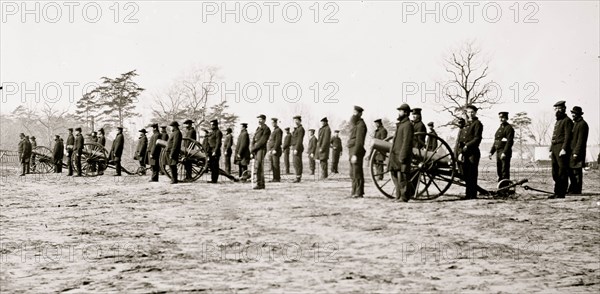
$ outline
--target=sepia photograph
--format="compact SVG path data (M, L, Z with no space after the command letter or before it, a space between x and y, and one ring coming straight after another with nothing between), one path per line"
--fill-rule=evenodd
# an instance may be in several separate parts
M371 0L211 1L178 0L0 1L0 293L600 293L600 0L554 1L407 1Z

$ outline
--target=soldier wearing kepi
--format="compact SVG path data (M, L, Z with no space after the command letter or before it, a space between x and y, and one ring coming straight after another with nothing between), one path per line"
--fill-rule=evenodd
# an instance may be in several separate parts
M286 174L290 174L290 161L289 161L291 142L291 137L290 128L286 126L285 131L285 135L283 141L282 149L283 149L284 166L285 172Z
M67 156L67 163L68 175L66 176L71 176L73 175L73 171L72 156L74 151L74 147L75 139L73 135L73 128L69 128L68 130L69 134L68 135L66 144Z
M317 138L313 135L315 134L315 130L313 129L309 129L309 142L307 152L309 165L310 175L314 175L315 169L315 154L317 146Z
M339 159L343 151L342 144L341 140L339 136L339 130L335 130L333 136L331 140L332 158L332 165L331 172L335 174L339 173L338 169Z
M320 162L321 172L320 178L324 179L328 178L328 168L329 152L331 140L331 132L330 128L328 124L328 119L325 117L320 120L322 125L318 132L317 151L317 158Z
M171 136L169 136L167 147L167 163L170 169L172 178L171 179L171 184L178 184L178 177L177 166L181 149L182 139L182 135L179 129L179 123L176 121L174 121L169 124L172 128Z
M375 163L376 171L378 175L378 179L381 180L383 179L384 167L383 165L385 161L386 157L386 156L378 152L377 153L374 159ZM376 129L374 135L374 139L385 140L387 137L387 131L383 125L382 120L378 119L373 122L376 124ZM371 150L369 153L373 152ZM408 113L407 116L408 118Z
M27 172L27 168L28 168L31 155L32 152L30 143L29 141L23 133L20 134L20 139L21 139L18 145L19 162L21 163L22 167L22 172L19 176L25 176Z
M76 162L76 166L77 174L76 176L81 177L82 175L82 170L81 157L83 152L84 144L85 141L83 135L81 134L82 130L81 128L76 128L75 131L76 132L75 139L74 150Z
M570 149L572 153L570 160L569 172L570 184L568 191L569 194L577 195L582 193L583 177L583 167L585 167L586 147L589 131L588 125L582 117L583 113L582 108L578 106L574 106L571 112L573 120L573 128Z
M254 135L252 144L251 153L255 160L254 167L255 185L252 189L265 189L264 168L264 160L267 150L267 142L270 136L271 132L267 125L265 124L266 116L261 114L257 117L259 125Z
M55 135L55 144L53 150L53 157L52 155L54 166L54 172L57 173L62 173L62 162L64 154L64 148L62 140L59 135Z
M188 119L182 124L184 124L184 128L182 131L182 136L184 139L186 138L194 140L198 139L197 138L197 134L195 128L191 125L193 125L193 121L189 119ZM191 180L192 176L192 162L188 161L186 161L182 164L184 165L185 175L185 180L187 181ZM184 146L182 147L187 148L191 143L191 141L184 140L183 142ZM207 148L207 145L203 145L204 148ZM205 139L207 138L205 135Z
M499 118L501 123L495 134L494 143L491 148L489 156L490 160L495 152L497 154L496 158L498 181L499 182L505 179L510 179L510 165L512 153L512 148L514 141L514 129L508 122L508 112L499 112Z
M140 129L139 132L140 132L140 136L136 150L135 157L134 155L134 160L138 160L140 166L144 168L143 175L146 175L145 168L147 160L148 140L146 135L147 131L144 129Z
M267 149L269 154L271 170L272 170L272 178L271 182L280 182L280 157L282 153L282 147L281 149L283 132L278 126L278 118L272 118L272 123L273 131L272 131L267 145Z
M422 134L414 136L415 143L414 146L419 149L421 149L425 147L425 140L426 136L425 134L427 131L425 126L422 121L421 110L423 109L419 108L414 108L413 110L412 108L413 117L413 121L412 121L415 134L416 133L422 133Z
M291 148L293 156L293 162L296 178L293 182L297 183L301 182L302 173L303 169L302 156L302 152L304 151L303 140L305 133L304 129L301 123L301 116L296 116L293 118L296 126L292 134L291 144Z
M352 179L352 188L351 197L358 198L362 198L364 194L364 181L363 162L366 151L364 147L367 130L366 124L362 118L363 108L359 106L354 106L354 112L351 119L351 126L350 137L348 143L350 162L350 175Z
M232 130L231 128L227 128L226 131L226 135L224 136L223 143L223 148L225 156L224 162L225 164L225 171L229 174L231 174L231 161L233 141Z
M223 135L219 128L218 122L217 118L211 121L211 131L208 138L208 144L209 148L208 152L209 156L209 166L211 173L211 183L217 183L220 172L219 162L221 154L222 140Z
M551 154L552 170L552 176L555 183L554 188L554 194L548 198L550 199L559 198L564 198L567 192L568 186L568 175L570 155L570 146L573 127L573 123L566 113L566 106L565 101L558 101L554 106L556 120L553 132L550 150Z
M110 161L114 163L115 164L116 174L113 176L121 176L122 167L121 166L121 159L124 147L124 137L122 133L123 129L123 127L117 127L117 134L112 144L112 145L110 153Z
M153 133L149 140L148 147L148 162L151 167L152 171L150 182L158 182L159 178L160 166L160 156L162 148L161 146L157 144L157 141L160 137L159 127L158 124L152 124L151 126Z
M248 165L250 161L249 136L247 130L248 123L241 123L242 128L238 137L236 148L236 158L235 160L238 165L239 174L240 179L248 169Z
M397 109L399 112L398 123L390 152L389 171L391 171L393 181L395 185L396 196L396 200L407 202L413 196L413 188L410 180L412 153L414 132L413 125L408 118L410 112L410 108L408 104L403 104Z
M461 152L463 159L462 169L466 187L466 195L465 200L473 199L477 199L477 190L478 166L481 155L479 147L482 139L483 125L478 119L476 115L478 108L473 105L468 105L466 111L468 123L461 134L460 143L462 147Z
M438 142L436 138L434 137L428 136L427 143L427 151L434 151L436 150L438 146ZM433 122L429 122L427 125L429 129L428 135L438 136L434 128L434 124Z

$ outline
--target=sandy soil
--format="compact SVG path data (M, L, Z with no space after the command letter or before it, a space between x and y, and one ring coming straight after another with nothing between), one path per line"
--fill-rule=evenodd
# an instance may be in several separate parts
M349 180L345 174L322 182L306 176L302 184L280 183L267 185L267 190L252 191L249 184L234 183L224 179L220 185L208 184L204 181L169 186L166 176L158 183L147 183L148 177L129 176L118 178L108 175L97 178L73 178L50 175L34 175L23 178L4 171L1 178L0 225L0 285L2 293L19 292L160 292L164 291L255 292L393 292L406 291L515 292L600 292L600 174L595 171L585 174L587 195L548 201L545 195L517 189L518 197L509 200L487 199L455 201L458 197L450 195L428 202L395 203L381 196L367 179L366 199L349 199ZM531 186L550 190L549 171L532 172ZM483 172L481 186L493 187L493 175Z

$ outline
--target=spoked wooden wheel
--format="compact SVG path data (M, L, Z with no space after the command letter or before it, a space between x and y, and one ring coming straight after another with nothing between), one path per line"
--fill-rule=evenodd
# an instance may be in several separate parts
M177 164L177 180L181 182L190 182L198 180L206 171L208 167L208 159L205 148L197 141L189 138L183 138L182 143L181 150ZM168 157L167 148L165 147L161 152L160 162L161 168L166 175L171 179L173 178L170 168L168 165ZM186 175L186 167L191 174Z
M51 173L54 171L55 163L54 165L53 155L50 149L44 146L36 146L33 151L36 155L36 162L35 173Z
M395 185L393 181L391 176L391 172L387 171L388 167L389 158L388 157L389 153L382 150L386 148L373 148L369 157L369 164L371 177L377 189L385 196L389 198L395 198ZM384 145L391 148L391 142L394 137L390 137L383 140L378 140L379 144L383 146Z
M417 133L414 135L425 135L427 144L425 148L419 149L413 148L413 157L411 167L410 179L415 192L411 199L418 200L429 200L434 199L444 194L454 182L456 161L452 148L443 140L437 136L432 134Z
M106 169L108 164L108 153L106 149L101 145L97 143L84 143L83 151L81 157L81 164L82 174L85 176L96 176L103 173ZM72 157L72 164L75 169L77 157L75 152Z

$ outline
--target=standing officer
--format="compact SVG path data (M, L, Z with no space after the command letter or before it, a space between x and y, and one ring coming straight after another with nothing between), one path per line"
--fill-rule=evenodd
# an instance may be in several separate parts
M121 176L121 169L122 171L121 163L121 159L124 147L124 137L122 133L123 129L123 127L117 127L118 131L114 141L113 140L112 145L110 153L110 159L115 165L116 170L116 174L113 176Z
M552 172L552 176L555 183L554 188L554 195L550 196L549 199L560 198L564 198L568 189L568 180L570 152L570 147L573 127L573 123L566 113L566 101L558 101L554 106L556 121L553 132L550 150L551 152Z
M465 119L461 117L460 117L456 119L456 121L455 125L459 128L458 133L456 138L456 142L454 148L454 154L456 158L457 170L458 170L460 175L464 175L462 168L464 160L463 161L462 153L462 149L464 146L462 142L461 144L461 140L466 124Z
M226 134L223 141L223 148L225 155L225 171L229 174L231 174L231 160L232 152L233 140L232 131L231 127L226 129Z
M351 126L350 137L348 143L351 170L350 168L350 175L352 179L352 190L351 197L358 198L362 198L364 194L364 184L363 161L366 151L364 147L367 130L366 124L362 118L363 108L359 106L354 106L354 112L351 121Z
M193 125L193 121L191 119L187 119L184 123L184 128L182 132L182 136L184 139L187 138L194 140L198 139L197 138L197 134L195 128L191 125ZM192 178L192 167L193 165L191 161L184 161L185 179L186 181L190 181ZM183 140L183 148L187 148L191 143L191 141ZM205 141L207 137L208 131L205 130ZM204 148L207 148L207 145L202 144Z
M83 151L85 141L83 136L81 132L83 130L79 127L75 129L76 134L75 139L74 150L76 162L77 176L80 177L82 176L82 169L81 158Z
M510 179L510 165L512 153L512 148L514 141L514 129L508 122L508 112L499 112L499 118L501 123L495 134L494 144L492 145L489 156L490 160L495 152L497 154L496 158L497 168L498 182L505 179Z
M331 130L329 126L327 117L324 117L321 121L321 127L318 132L317 151L317 157L320 161L321 173L321 179L325 179L328 178L328 163L330 150L331 140Z
M105 132L103 128L100 128L98 132L98 138L97 143L101 145L103 147L105 146L106 142ZM104 170L106 167L106 163L102 164L101 163L98 167L98 175L103 175Z
M340 130L335 130L333 136L331 140L332 156L332 167L331 171L335 174L339 173L338 169L339 159L343 151L342 143L340 138L339 135Z
M410 179L412 155L412 149L414 142L414 132L413 125L408 118L410 112L410 108L408 104L402 104L398 109L399 114L397 126L390 153L389 169L392 173L392 178L396 188L396 200L401 201L408 202L414 192Z
M169 135L166 130L167 126L160 126L160 130L161 128L159 139L164 140L162 141L168 142L169 138ZM164 175L163 168L167 169L166 168L165 166L169 164L166 164L161 168L160 173L162 175Z
M436 150L438 146L438 142L436 138L430 136L427 140L427 151L432 151L432 152ZM432 135L437 136L437 134L434 128L434 123L432 122L430 122L426 125L429 127L429 131L428 134Z
M289 158L290 154L291 138L290 128L286 126L285 131L285 136L283 142L283 147L282 145L283 152L284 164L285 172L286 174L290 174L290 163Z
M304 151L303 140L305 133L305 131L301 123L301 116L296 116L293 118L296 126L292 134L291 143L291 148L293 155L293 163L295 171L296 179L292 182L297 183L301 181L303 165L302 160L302 152Z
M66 176L73 176L73 169L72 156L74 151L74 147L75 139L73 135L73 128L68 128L68 132L69 132L66 145L67 153L67 163L68 175Z
M265 125L266 116L261 114L257 117L259 125L254 135L252 143L251 153L255 160L254 166L255 184L254 189L265 189L264 168L264 158L266 154L267 149L266 145L271 133L270 129Z
M385 155L380 153L381 152L377 152L375 158L373 159L377 162L375 163L376 167L376 171L378 175L378 180L383 180L383 176L384 172L383 168L386 157ZM385 140L387 137L388 133L383 124L381 119L378 119L373 122L376 124L376 129L374 135L374 139ZM368 153L371 154L372 150ZM406 116L408 119L408 114Z
M241 123L242 128L238 137L236 148L236 161L238 164L239 172L239 176L241 179L245 171L247 171L249 162L250 161L249 136L247 130L248 123Z
M182 139L182 135L179 129L179 125L177 121L173 121L168 125L172 127L171 134L169 137L167 144L167 155L168 153L167 163L170 169L172 178L171 179L171 184L178 184L178 178L177 165L179 160L179 156L181 151Z
M59 135L55 135L55 144L53 150L53 162L55 166L54 171L56 173L62 173L62 162L64 154L64 150L63 142Z
M569 194L582 194L583 174L582 170L585 165L586 147L589 131L588 125L582 117L583 113L582 108L578 106L574 106L571 112L573 119L573 128L570 149L572 153L569 172L570 184L568 191Z
M20 134L20 139L21 139L18 145L19 160L22 166L22 172L19 176L25 176L28 171L29 163L31 156L32 151L30 142L29 141L23 133Z
M317 145L317 138L313 135L315 134L315 130L313 129L309 129L309 143L307 151L308 157L309 167L310 171L310 175L314 175L315 169L315 156Z
M139 132L140 132L140 136L136 150L135 156L134 157L134 161L136 158L139 162L140 166L144 168L143 175L146 175L145 168L147 160L148 140L146 135L147 131L144 129L140 129Z
M208 144L209 166L211 173L211 183L217 183L220 172L219 163L221 154L222 140L223 135L219 128L218 122L217 118L211 121L211 128L212 130L208 137Z
M270 160L270 164L273 176L271 182L280 182L280 157L282 153L282 138L283 132L278 126L278 118L272 118L272 122L273 130L271 133L268 143L268 151Z
M97 134L98 133L94 131L88 135L90 138L90 142L93 143L97 143L98 139ZM98 167L96 163L94 162L93 162L89 164L89 167L91 172L95 172L96 171Z
M159 178L160 164L160 156L162 147L160 145L156 144L158 139L160 138L159 126L156 123L151 125L153 133L149 140L148 147L148 162L151 167L152 171L150 182L158 182Z
M32 152L36 149L37 145L36 138L35 136L31 136L31 146L32 150L30 164L33 172L35 173L36 169L36 155Z
M426 135L425 134L427 131L425 126L422 121L421 110L423 109L419 108L414 108L413 110L412 108L413 117L413 121L412 121L415 134L418 133L422 133L424 134L417 135L416 134L414 138L415 142L414 146L418 149L421 149L425 147L425 139Z
M466 113L468 122L462 133L460 140L462 148L461 152L463 159L463 163L462 168L466 186L466 195L465 200L473 199L477 199L477 190L478 166L481 155L479 148L482 138L483 126L476 116L477 111L477 107L473 105L468 105L466 108Z

